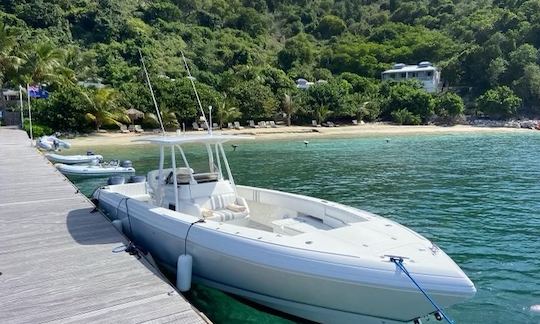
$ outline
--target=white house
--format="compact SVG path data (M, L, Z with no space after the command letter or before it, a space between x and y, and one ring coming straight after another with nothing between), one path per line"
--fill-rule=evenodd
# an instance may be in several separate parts
M90 88L99 89L106 87L106 85L102 83L102 79L99 78L94 80L88 79L90 80L81 81L77 82L77 84L86 88Z
M315 82L311 82L306 80L306 79L301 78L296 81L297 85L295 86L300 89L307 89L311 86L315 85L316 84L320 84L327 83L327 81L321 79Z
M301 78L296 81L297 85L296 84L297 88L302 89L307 89L314 84L314 82L310 82L305 79Z
M17 102L19 99L19 92L14 90L6 89L7 90L3 90L3 95L6 102Z
M439 69L429 62L424 61L416 65L408 65L401 63L395 64L392 69L382 72L382 79L383 81L387 80L400 81L411 79L415 79L420 81L427 92L433 93L439 91L441 86L440 73Z

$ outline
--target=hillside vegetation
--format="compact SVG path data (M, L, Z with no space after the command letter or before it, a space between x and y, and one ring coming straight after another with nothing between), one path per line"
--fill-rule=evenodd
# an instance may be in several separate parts
M540 0L467 1L463 0L372 0L282 0L147 0L0 0L0 81L12 87L28 83L45 83L52 92L51 99L38 101L40 123L58 129L81 129L124 121L123 108L134 108L147 112L146 123L155 121L150 95L145 85L138 55L138 48L144 53L164 118L170 128L178 127L178 122L190 123L197 118L196 104L180 53L185 52L205 106L216 107L221 121L273 118L277 113L292 117L293 122L346 118L394 120L401 123L426 123L436 116L441 120L451 120L463 112L463 97L471 113L483 113L493 118L506 118L518 115L537 115L540 111ZM428 95L415 84L386 84L379 81L381 72L396 62L413 64L427 59L442 68L442 78L461 95L450 92L436 96ZM76 81L101 79L110 88L96 91L79 88ZM294 81L299 78L329 81L305 91L297 91ZM113 108L99 104L99 100L114 102Z

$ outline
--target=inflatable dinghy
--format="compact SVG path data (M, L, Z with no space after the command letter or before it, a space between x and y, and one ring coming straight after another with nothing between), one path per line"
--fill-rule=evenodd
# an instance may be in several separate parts
M42 136L36 140L36 146L40 149L46 151L56 151L60 149L69 149L71 146L71 144L65 141L61 140L54 136Z
M103 156L99 155L95 155L88 151L87 155L61 155L53 153L49 153L45 154L48 160L54 163L58 163L70 165L75 164L97 164L103 160Z
M70 165L58 163L54 165L62 174L66 175L95 177L116 175L119 174L132 174L136 172L132 165L131 161L123 161L119 163L115 161L116 162L104 163L96 165Z

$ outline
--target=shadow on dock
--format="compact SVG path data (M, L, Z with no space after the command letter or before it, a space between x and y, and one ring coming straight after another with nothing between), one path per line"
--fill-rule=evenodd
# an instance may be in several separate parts
M95 211L94 208L84 208L68 211L66 222L67 228L69 233L76 242L82 245L91 245L116 243L121 244L127 243L111 224L99 211Z

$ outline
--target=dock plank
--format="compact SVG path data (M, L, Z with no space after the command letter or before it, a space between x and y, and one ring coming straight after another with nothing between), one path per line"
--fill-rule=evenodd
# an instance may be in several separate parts
M30 146L29 139L23 131L2 127L0 131L0 147L3 152L0 165L0 323L200 323L210 322L193 307L143 258L139 259L124 252L117 253L118 248L128 244L126 240L100 212L93 212L94 206L40 153Z

